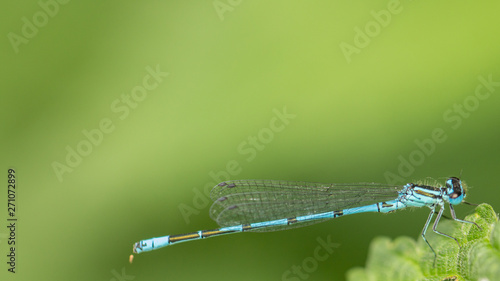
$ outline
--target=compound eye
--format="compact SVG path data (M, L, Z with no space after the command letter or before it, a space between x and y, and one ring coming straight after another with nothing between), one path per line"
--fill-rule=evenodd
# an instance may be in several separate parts
M464 191L460 179L455 177L450 177L446 182L447 190L450 200L450 202L455 203L459 203L462 199Z

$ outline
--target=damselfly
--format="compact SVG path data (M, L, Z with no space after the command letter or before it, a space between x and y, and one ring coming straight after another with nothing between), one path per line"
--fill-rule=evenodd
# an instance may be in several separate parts
M312 224L343 216L367 212L374 212L387 213L410 207L429 207L431 211L421 233L422 237L436 257L436 253L427 240L425 235L438 206L439 208L432 230L438 234L453 239L460 245L457 239L447 234L438 231L437 227L445 208L448 203L453 220L464 223L471 223L482 229L474 222L457 219L453 206L462 203L466 195L466 186L458 177L450 177L446 181L444 186L426 183L409 183L403 186L371 183L335 184L283 181L273 180L235 180L222 182L215 186L211 192L211 197L214 202L210 209L210 216L222 227L211 230L203 230L185 234L171 235L143 240L134 244L133 253L141 253L157 249L177 243L228 234L248 231L261 232L283 230Z

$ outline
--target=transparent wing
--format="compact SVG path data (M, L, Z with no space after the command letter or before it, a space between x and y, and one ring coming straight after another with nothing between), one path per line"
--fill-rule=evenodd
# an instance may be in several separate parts
M235 180L223 182L214 187L211 193L211 197L214 202L210 210L210 215L221 227L243 224L247 224L321 213L357 207L390 200L396 199L402 186L371 183L362 183L342 184L299 182L272 180ZM298 227L320 222L325 220L315 220L288 225L256 229L253 231L273 231Z

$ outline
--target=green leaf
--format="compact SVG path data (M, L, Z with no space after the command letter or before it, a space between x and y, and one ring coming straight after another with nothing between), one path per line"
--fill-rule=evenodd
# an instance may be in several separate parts
M491 206L487 204L481 204L476 208L474 213L466 217L465 220L477 223L482 229L472 224L452 221L442 221L439 226L439 230L456 238L460 242L460 248L453 239L436 235L427 235L427 238L437 253L437 260L434 266L434 255L428 246L420 237L418 241L408 237L398 237L393 241L385 237L377 237L371 243L366 268L353 268L347 272L347 280L352 281L384 280L388 281L397 280L437 280L498 280L500 273L500 223L497 215Z

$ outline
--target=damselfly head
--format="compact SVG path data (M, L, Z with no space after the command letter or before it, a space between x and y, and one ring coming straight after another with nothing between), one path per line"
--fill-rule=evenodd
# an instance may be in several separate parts
M465 189L460 179L456 177L450 177L446 182L446 188L447 194L449 198L449 202L454 205L459 204L460 204L465 197L466 197L465 190Z

